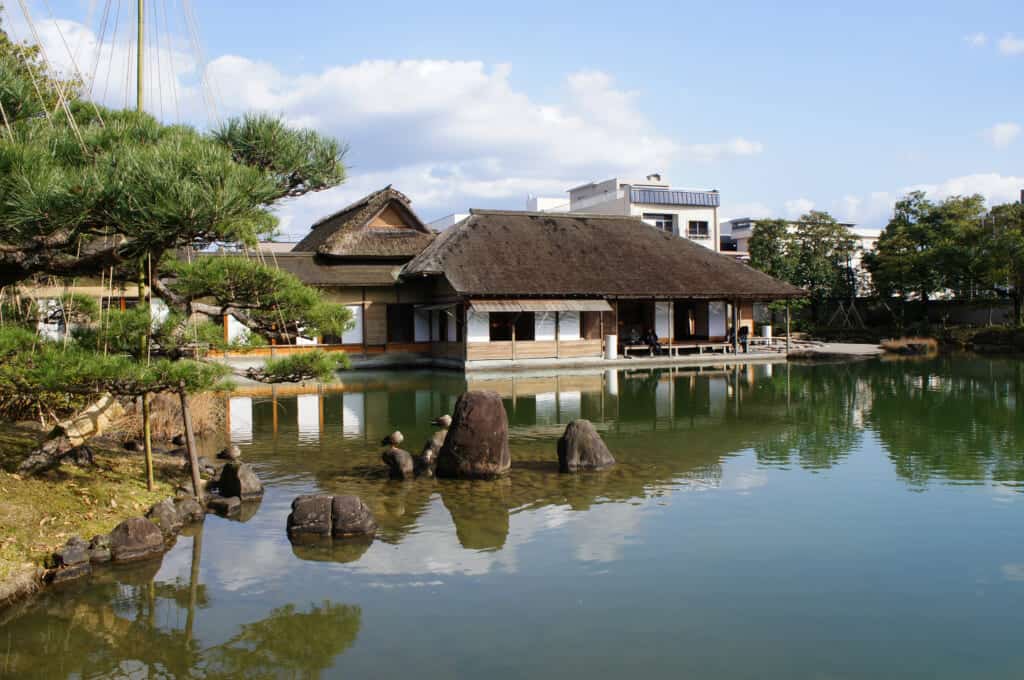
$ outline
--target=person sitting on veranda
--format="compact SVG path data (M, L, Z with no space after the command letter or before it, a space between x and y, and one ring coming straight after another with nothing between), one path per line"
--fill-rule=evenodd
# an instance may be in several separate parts
M642 339L643 343L649 347L652 356L661 352L661 347L658 336L653 329L648 329Z
M738 339L740 344L743 348L743 352L745 353L749 352L749 337L750 331L747 326L742 326L739 330Z
M638 329L635 326L630 332L628 340L628 344L633 345L637 345L642 344L642 340L641 335Z

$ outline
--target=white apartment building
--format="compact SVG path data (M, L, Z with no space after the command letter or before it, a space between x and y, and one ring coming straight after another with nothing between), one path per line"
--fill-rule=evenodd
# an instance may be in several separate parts
M718 216L720 197L718 190L704 191L675 189L657 174L650 174L643 180L616 178L581 185L570 189L568 206L564 200L530 197L526 209L539 211L578 212L598 214L636 216L653 227L674 235L691 240L715 251L719 250L720 228Z

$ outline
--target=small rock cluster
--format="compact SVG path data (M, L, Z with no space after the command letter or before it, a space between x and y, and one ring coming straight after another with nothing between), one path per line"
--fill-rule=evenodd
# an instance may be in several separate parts
M53 568L47 572L47 581L51 583L64 583L90 574L93 565L110 562L119 563L132 562L156 557L162 554L185 524L201 521L205 514L203 507L194 498L188 497L162 500L151 508L145 517L134 517L123 521L108 534L95 536L89 542L77 536L73 537L53 555Z
M399 447L405 439L401 432L397 431L384 438L381 443L387 447L382 454L382 461L389 467L389 476L393 479L403 480L421 476L428 477L434 477L438 454L445 441L452 422L451 415L441 415L430 423L440 428L431 438L426 441L419 456L415 456Z
M219 468L210 461L203 459L199 461L204 473L211 477L206 487L206 506L208 510L224 517L233 518L241 516L243 503L261 500L265 489L251 465L239 461L241 454L239 447L232 445L219 452L216 458L229 461Z
M190 495L183 495L154 504L143 517L130 518L122 522L108 535L97 536L88 542L77 536L73 537L53 555L53 568L47 572L47 582L61 583L76 579L91 573L92 565L107 562L121 563L148 559L162 555L185 525L202 521L208 511L233 519L241 514L243 502L260 500L264 492L263 485L250 465L240 462L241 450L236 446L230 446L219 453L217 458L229 461L218 469L211 461L200 458L200 467L210 479L202 490L204 504Z
M373 537L377 529L377 523L370 509L359 497L352 495L335 496L323 494L299 496L293 500L291 512L287 519L287 534L292 541L314 540L334 538Z
M453 416L441 416L431 423L442 428L425 444L421 455L417 458L399 447L405 438L400 432L394 432L381 442L388 448L382 453L382 460L388 466L390 478L404 480L423 475L467 479L492 479L506 474L511 469L511 456L508 440L508 419L501 397L495 392L471 391L459 396ZM615 459L592 423L578 418L568 424L557 446L559 469L563 473L607 468L615 464Z

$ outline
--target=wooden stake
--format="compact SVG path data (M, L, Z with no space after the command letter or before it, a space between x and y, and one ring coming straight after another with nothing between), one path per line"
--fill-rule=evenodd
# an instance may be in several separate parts
M786 352L788 356L790 349L791 321L790 306L790 302L788 299L786 302Z
M185 381L179 382L179 393L181 404L182 415L185 432L186 445L193 485L194 496L201 502L201 482L195 442L187 395L185 388Z
M148 393L142 395L143 433L145 459L145 465L147 481L147 490L152 491L154 487L154 469L151 434L151 419L149 399Z

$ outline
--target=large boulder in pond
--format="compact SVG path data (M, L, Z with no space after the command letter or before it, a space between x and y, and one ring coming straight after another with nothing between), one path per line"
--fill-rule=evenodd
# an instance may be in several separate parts
M451 425L437 459L436 475L440 477L457 478L494 478L507 473L511 466L511 457L508 440L508 419L501 398L497 393L489 391L469 391L460 396L454 409Z
M335 538L360 536L371 537L375 535L377 528L377 523L370 509L358 496L350 495L341 495L333 498L332 507L332 534Z
M377 523L370 509L359 497L352 495L335 496L324 494L298 496L293 500L291 512L288 517L286 527L289 538L293 543L318 543L331 538L346 538L359 537L372 539L377 529Z
M572 472L577 470L606 468L615 464L615 460L594 426L590 421L583 419L570 421L557 445L560 472Z
M235 462L230 462L225 464L221 472L218 482L220 494L225 497L237 497L244 501L256 500L262 497L264 492L263 486L250 464Z
M292 510L287 519L286 529L289 537L307 536L328 537L332 534L332 510L333 496L324 494L304 495L294 499L291 506Z
M111 556L114 562L128 562L146 559L161 555L165 549L164 536L159 527L148 519L140 517L133 517L122 522L110 533L110 548Z

